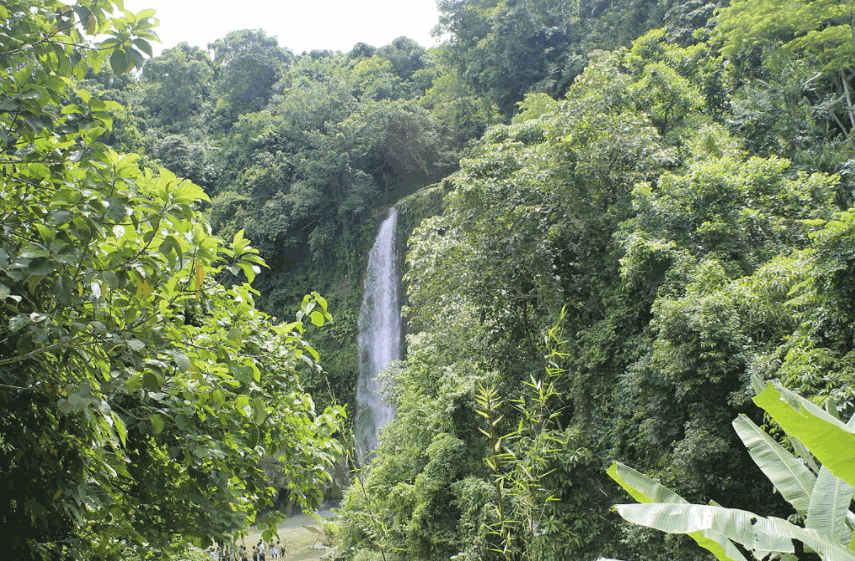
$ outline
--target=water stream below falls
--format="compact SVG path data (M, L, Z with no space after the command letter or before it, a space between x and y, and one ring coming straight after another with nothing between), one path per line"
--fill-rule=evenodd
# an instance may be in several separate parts
M383 389L378 374L392 362L400 359L402 334L398 288L398 264L396 245L396 233L397 213L393 207L381 226L369 255L367 271L364 283L362 304L358 321L359 373L356 392L356 415L354 423L355 443L357 456L362 463L377 445L377 430L394 417L394 410L383 401Z

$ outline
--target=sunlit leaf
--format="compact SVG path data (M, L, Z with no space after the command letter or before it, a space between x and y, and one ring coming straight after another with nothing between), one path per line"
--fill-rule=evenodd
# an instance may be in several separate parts
M756 404L766 410L785 431L799 439L821 463L835 475L851 485L855 485L855 429L849 427L806 399L784 388L770 385L753 399Z
M150 420L154 428L155 434L159 434L165 429L165 424L161 416L157 414L150 416Z
M318 311L314 311L310 313L310 318L312 323L317 326L323 326L325 323L325 319L322 313Z

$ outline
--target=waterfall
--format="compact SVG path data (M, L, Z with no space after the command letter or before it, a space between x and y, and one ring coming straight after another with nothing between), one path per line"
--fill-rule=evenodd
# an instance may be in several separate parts
M377 375L392 362L400 359L402 331L398 293L398 268L396 246L396 211L392 207L381 226L369 255L358 326L359 373L356 392L356 415L354 423L354 434L357 457L363 461L377 445L377 430L394 417L394 410L382 401L383 387Z

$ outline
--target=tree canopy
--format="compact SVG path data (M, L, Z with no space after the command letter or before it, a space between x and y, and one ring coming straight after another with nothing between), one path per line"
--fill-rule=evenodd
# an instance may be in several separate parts
M339 449L334 439L340 411L315 412L311 397L301 390L299 367L314 369L318 355L303 339L304 327L331 319L320 294L306 296L295 321L284 325L254 308L251 282L264 264L239 231L227 244L212 234L197 205L209 199L201 188L163 168L142 168L137 155L117 153L98 141L111 127L115 102L103 101L80 86L78 80L107 62L119 74L140 66L154 36L151 10L134 14L120 9L121 3L102 1L73 5L48 0L0 5L0 67L13 70L0 76L0 129L2 225L0 231L0 396L3 412L0 434L2 524L9 554L16 559L117 558L183 549L189 539L197 542L244 528L274 492L259 462L264 455L275 456L290 488L308 505L318 503L321 484ZM95 35L108 36L97 48L90 42Z
M759 421L763 415L752 403L751 375L778 381L820 402L833 397L846 414L853 411L849 290L852 270L847 242L851 226L848 132L825 110L846 108L843 81L831 106L801 80L822 56L805 50L765 51L757 66L726 46L744 31L723 25L699 32L693 41L676 40L667 26L641 35L627 48L590 52L584 70L558 101L530 87L508 123L490 126L449 178L442 212L421 222L410 237L405 277L409 334L406 360L392 369L390 399L400 413L383 436L372 464L349 494L353 512L341 523L342 544L388 554L401 550L418 559L474 559L660 558L698 555L693 542L646 533L616 521L605 497L617 492L603 469L614 459L637 466L692 502L720 501L725 507L786 516L786 505L765 495L756 484L760 473L729 425L739 413ZM505 5L463 2L454 5L457 15L499 22ZM490 37L487 28L461 26L476 37ZM764 1L731 9L771 10ZM462 39L454 48L475 53Z
M625 498L609 476L647 495L720 506L681 506L669 511L628 507L620 512L687 532L738 560L724 542L685 522L690 513L742 524L744 511L787 517L795 495L797 516L785 531L800 540L820 525L811 492L770 494L758 484L770 463L753 461L759 441L793 451L831 485L813 457L766 419L754 399L754 378L849 416L855 409L854 242L852 5L846 1L607 0L594 2L463 0L439 1L441 45L427 49L402 36L385 45L294 54L263 30L235 30L203 50L181 44L149 59L154 14L125 12L118 1L65 3L42 0L0 5L0 167L0 449L2 521L20 558L127 558L178 553L187 543L245 526L279 488L308 505L320 501L327 468L341 450L342 407L354 402L357 317L366 256L380 218L392 204L398 208L407 335L405 356L384 374L397 416L383 431L368 468L355 467L339 521L329 526L343 560L517 560L702 558L695 541L632 527L611 507ZM807 561L815 554L777 542L791 558ZM738 535L767 539L765 522ZM837 507L832 535L842 536L842 510ZM833 495L843 506L851 490Z

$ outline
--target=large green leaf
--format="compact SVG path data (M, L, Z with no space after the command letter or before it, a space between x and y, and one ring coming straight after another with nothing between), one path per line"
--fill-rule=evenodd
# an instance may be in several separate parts
M855 429L849 427L806 399L784 388L770 385L753 399L756 404L767 411L778 424L789 434L799 439L811 452L815 457L835 475L851 485L855 485Z
M796 457L781 446L765 432L744 415L740 415L732 423L735 430L747 448L752 458L781 494L800 514L807 513L816 479L815 475Z
M790 435L789 442L792 446L796 454L813 473L819 473L820 469L820 465L815 460L815 459L806 447L796 438Z
M615 461L607 470L607 474L619 484L635 499L641 503L667 503L690 504L686 500L662 484L619 462Z
M795 549L791 540L798 540L817 552L825 561L855 561L855 554L830 538L813 530L798 527L784 520L773 518L765 518L751 512L714 506L661 503L616 505L619 515L631 522L670 533L688 534L708 530L718 531L727 538L758 552L794 553Z
M753 550L759 551L793 553L794 549L791 535L783 531L771 521L751 512L714 506L685 504L659 503L616 505L619 514L628 521L669 533L689 534L695 532L713 529Z
M613 462L606 472L633 497L641 503L660 503L689 504L686 500L663 485L633 469L618 462ZM694 539L699 545L714 554L716 558L722 561L746 561L744 557L729 539L714 529L708 529L689 533L688 535Z
M825 535L819 534L816 530L803 528L793 525L783 520L774 520L780 525L788 527L794 538L799 540L819 554L825 561L840 561L855 560L855 553L841 544Z
M853 528L855 528L855 514L848 509L855 489L849 484L833 475L824 465L821 470L813 493L806 523L807 527L829 535L854 549L851 541ZM855 427L855 415L853 415L847 424L848 428Z
M807 513L806 526L828 536L835 541L845 544L849 543L852 533L846 531L846 519L849 512L849 505L853 495L853 487L841 479L833 475L824 465L816 481Z

